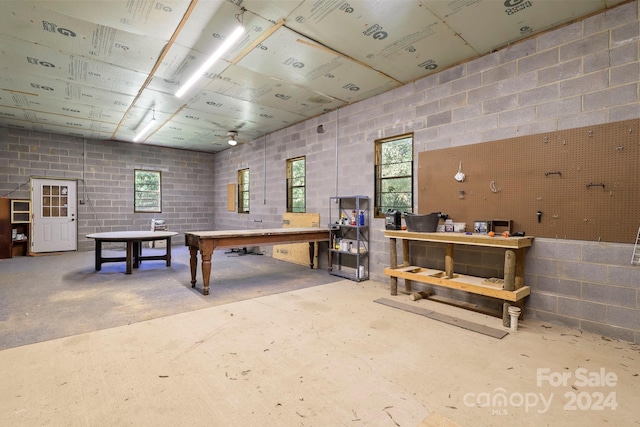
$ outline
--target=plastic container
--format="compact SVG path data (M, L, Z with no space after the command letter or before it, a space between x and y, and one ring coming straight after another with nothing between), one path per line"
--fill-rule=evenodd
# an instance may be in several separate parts
M458 223L454 222L453 225L453 231L456 232L465 232L466 230L466 223Z
M440 216L440 212L435 212L428 214L420 215L422 214L416 214L405 212L404 215L407 228L407 231L418 232L436 232Z

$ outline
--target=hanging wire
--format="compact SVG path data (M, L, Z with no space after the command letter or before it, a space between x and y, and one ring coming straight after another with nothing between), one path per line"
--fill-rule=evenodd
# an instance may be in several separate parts
M244 18L244 14L246 10L244 7L241 7L241 9L240 13L235 15L236 20L240 23L240 25L244 27L243 18Z

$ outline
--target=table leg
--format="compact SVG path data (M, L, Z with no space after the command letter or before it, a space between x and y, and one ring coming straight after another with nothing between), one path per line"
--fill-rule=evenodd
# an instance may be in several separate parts
M133 268L138 268L141 262L140 260L141 250L141 242L139 241L133 241Z
M212 253L206 253L201 250L202 262L203 287L203 295L209 295L209 287L211 268L211 263Z
M525 253L525 248L520 248L515 251L516 255L515 266L515 289L521 289L524 285L524 275Z
M309 254L310 264L310 268L313 269L315 252L315 246L314 242L309 242Z
M167 267L171 266L171 238L170 236L166 238L166 265Z
M97 271L101 271L102 258L101 256L102 246L102 242L103 241L95 239L95 270Z
M453 255L454 249L454 245L451 243L447 243L446 245L445 264L445 276L450 279L454 277L454 272L453 274L454 266Z
M390 238L390 246L389 250L390 256L390 268L394 269L397 268L397 255L396 238ZM390 295L397 295L397 277L391 275L390 280Z
M403 264L404 267L408 267L410 264L409 260L410 256L409 245L409 241L403 238L402 242L402 246ZM405 279L405 289L408 293L412 292L412 283L410 279Z
M192 288L195 288L196 283L197 265L197 256L198 248L192 245L189 246L190 256L190 260L191 280Z
M515 291L516 260L516 252L510 249L507 249L504 254L505 258L504 265L504 283L503 288L508 291Z
M125 274L132 274L132 269L133 247L133 242L129 240L129 241L126 242L126 269Z

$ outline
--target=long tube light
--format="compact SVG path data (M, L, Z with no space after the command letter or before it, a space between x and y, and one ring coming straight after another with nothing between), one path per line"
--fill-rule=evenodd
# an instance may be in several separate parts
M235 42L241 37L245 30L242 26L239 26L209 58L184 84L175 94L176 97L180 97L185 94L188 89L212 66L214 62L218 60L226 51L230 49Z
M141 131L134 137L133 141L136 142L140 141L143 136L149 131L154 124L156 120L154 116Z

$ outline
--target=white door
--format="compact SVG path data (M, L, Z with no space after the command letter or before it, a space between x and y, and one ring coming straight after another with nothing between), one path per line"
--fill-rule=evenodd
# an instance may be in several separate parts
M77 182L72 180L40 179L33 178L32 183L33 215L31 241L32 245L32 252L46 252L75 251L77 247Z

